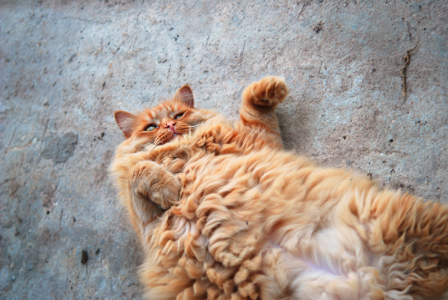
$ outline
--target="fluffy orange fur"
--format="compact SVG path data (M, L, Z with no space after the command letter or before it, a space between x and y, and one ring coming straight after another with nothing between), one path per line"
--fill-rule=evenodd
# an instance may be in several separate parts
M127 139L118 147L111 169L122 200L143 246L146 258L139 273L148 299L404 299L441 299L447 296L448 278L448 207L396 191L381 189L368 179L341 169L327 169L316 166L305 158L283 150L275 108L286 96L288 91L283 79L267 77L248 86L243 93L239 122L233 123L213 112L195 109L192 91L188 86L182 87L173 99L136 116L122 111L116 112L115 117Z

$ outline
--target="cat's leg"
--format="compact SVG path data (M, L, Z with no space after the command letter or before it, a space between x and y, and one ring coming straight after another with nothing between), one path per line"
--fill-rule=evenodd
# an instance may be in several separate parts
M280 138L280 132L278 120L275 114L275 107L284 100L288 93L288 89L284 80L278 77L268 76L259 81L250 84L242 93L242 106L240 110L240 117L243 125L253 128L259 128L263 129L268 133Z
M132 222L142 238L145 236L145 227L152 221L170 207L178 203L179 196L181 188L181 184L178 178L174 175L166 170L163 166L151 161L143 161L136 164L131 170L129 179L130 187L130 202L128 207Z
M158 205L165 210L178 203L179 194L181 189L181 184L179 179L174 175L166 170L163 166L151 161L143 161L136 164L133 169L131 175L130 180L132 192L135 194L146 197Z

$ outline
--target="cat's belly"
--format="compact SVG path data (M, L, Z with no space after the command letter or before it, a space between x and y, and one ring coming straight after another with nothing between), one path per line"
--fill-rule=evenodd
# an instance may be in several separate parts
M357 231L345 225L339 206L344 206L344 192L351 184L350 174L340 171L330 171L325 175L306 160L288 153L273 153L266 150L246 156L205 156L186 165L186 175L195 174L184 190L183 206L188 218L197 221L198 229L208 240L208 248L216 261L229 268L237 268L247 260L253 260L260 256L263 262L258 271L248 271L249 276L251 272L261 272L284 294L286 290L290 290L292 299L340 299L361 299L371 291L370 284L374 279L374 270L369 266L371 257ZM264 299L274 299L280 295L271 294ZM251 277L244 277L243 281Z
M300 241L298 247L292 251L284 249L280 251L280 257L278 266L282 266L283 272L288 276L291 283L292 299L367 299L372 290L370 283L376 281L374 269L369 266L370 256L366 250L362 241L354 230L347 228L342 228L333 224L328 227L317 231L311 238Z
M287 296L293 299L412 299L407 293L420 278L413 270L419 268L421 274L428 272L425 266L429 265L436 270L444 264L434 261L433 257L418 255L414 241L421 232L407 216L427 213L418 219L425 224L430 220L429 214L437 211L437 204L429 211L429 205L399 192L382 191L371 181L343 170L318 168L306 160L290 153L265 150L242 156L230 155L205 155L185 164L185 184L177 213L194 222L201 238L207 241L206 249L213 258L211 281L224 277L247 290L255 291L259 289L263 299L276 299ZM438 288L434 295L444 290L444 275L430 278ZM443 229L446 212L442 211L437 225ZM442 248L421 244L441 256ZM403 229L415 232L406 241Z

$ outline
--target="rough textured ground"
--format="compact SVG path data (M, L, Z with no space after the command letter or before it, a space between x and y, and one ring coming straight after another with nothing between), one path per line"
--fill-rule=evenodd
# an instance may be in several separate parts
M113 111L119 109L135 112L173 95L178 86L189 83L195 91L197 106L217 110L230 117L236 117L242 90L249 83L266 75L279 75L285 77L290 87L290 95L278 111L286 147L306 155L326 166L340 166L354 169L387 187L401 188L434 201L448 202L448 92L448 1L276 1L251 3L247 2L181 1L60 1L0 1L0 299L140 299L141 291L136 274L137 266L142 260L138 245L106 174L115 146L124 139L113 120ZM407 71L407 97L403 98L400 71L406 51L419 42ZM81 264L82 250L88 254L87 264Z

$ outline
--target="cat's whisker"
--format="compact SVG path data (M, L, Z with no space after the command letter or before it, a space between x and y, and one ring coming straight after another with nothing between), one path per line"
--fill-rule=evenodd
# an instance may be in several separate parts
M154 149L157 145L157 139L154 143L153 147L149 150L149 154L153 149L154 151Z
M170 255L172 248L170 243L170 247L168 247L166 254L168 257L169 253Z
M149 152L150 154L152 150L154 150L157 145L156 143L151 150Z
M159 263L162 258L161 252L157 258L156 263L156 264L160 264Z
M201 125L203 124L197 124L195 125L188 125L189 131L189 135L191 135L191 129L194 129L200 126Z
M168 241L163 250L162 249L162 254L168 256L170 254L173 242L172 241Z
M149 151L149 153L153 150L159 145L160 145L161 141L160 137L157 137L155 141L154 140L154 144L153 148Z

